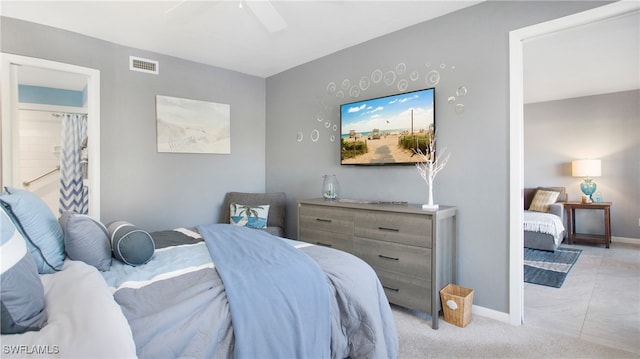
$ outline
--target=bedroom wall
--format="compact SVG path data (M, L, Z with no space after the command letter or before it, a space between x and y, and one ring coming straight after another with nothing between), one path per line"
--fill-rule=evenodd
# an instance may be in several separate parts
M439 146L447 147L452 155L447 166L437 175L434 187L435 203L458 206L458 284L475 289L474 304L501 312L508 312L508 265L509 261L508 214L509 103L508 42L509 31L592 8L602 4L594 2L539 2L491 2L480 4L352 47L271 77L267 79L267 127L266 186L268 191L286 191L289 199L287 219L287 235L296 237L297 199L320 197L323 174L336 174L340 184L340 196L345 198L404 201L424 203L428 200L426 186L413 166L366 168L339 166L339 140L331 141L331 135L340 136L332 130L339 120L338 105L358 99L365 99L400 92L398 85L403 78L407 81L406 91L432 86L424 78L436 79L430 71L438 71L439 80L436 86L436 124ZM380 69L384 77L378 82L372 81L370 75ZM318 130L317 142L311 139L312 130ZM419 73L419 78L413 82L413 72Z
M265 191L265 79L115 44L62 30L8 18L1 17L1 51L82 66L100 70L101 82L101 220L106 223L116 220L126 220L148 230L155 230L217 222L224 195L227 191ZM180 154L156 153L156 137L155 95L160 95L231 104L231 154ZM160 75L152 75L130 71L128 63L130 55L159 61Z
M637 168L640 163L640 90L634 90L601 95L530 104L525 105L524 118L524 187L551 186L566 186L570 200L579 200L582 195L580 184L583 179L571 177L571 161L575 159L588 158L599 158L602 162L602 176L594 179L597 185L597 192L601 193L604 201L613 202L611 209L611 224L612 236L640 239L640 227L638 223L640 216L640 173ZM577 232L582 233L602 234L604 230L600 211L577 211Z

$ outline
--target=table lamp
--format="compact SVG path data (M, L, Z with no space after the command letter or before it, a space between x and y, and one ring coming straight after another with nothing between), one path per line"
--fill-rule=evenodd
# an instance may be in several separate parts
M601 160L595 159L584 159L580 160L576 160L572 161L572 176L577 177L585 177L584 181L579 185L583 193L590 198L591 202L593 202L592 194L596 191L596 183L592 181L592 177L597 177L601 176Z

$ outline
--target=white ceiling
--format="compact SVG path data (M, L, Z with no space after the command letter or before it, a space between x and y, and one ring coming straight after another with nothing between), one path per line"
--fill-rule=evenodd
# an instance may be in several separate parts
M525 103L531 103L631 90L640 88L640 12L636 11L625 15L561 31L556 33L530 40L524 43L524 67Z
M179 0L163 1L1 1L0 15L61 28L123 45L164 54L261 77L267 77L340 50L406 27L476 4L481 1L364 1L360 0L318 1L263 0L245 1L232 0L212 1ZM640 15L638 11L629 15L552 34L525 43L525 103L583 96L640 88L640 20ZM33 77L40 81L47 77L40 73ZM22 72L21 82L32 76Z
M475 4L481 1L356 1L352 0L320 1L253 0L205 1L182 0L160 1L3 1L0 13L4 16L30 21L76 32L123 45L156 52L261 77L267 77L340 50L380 36ZM271 32L265 25L272 25L283 20L285 28Z

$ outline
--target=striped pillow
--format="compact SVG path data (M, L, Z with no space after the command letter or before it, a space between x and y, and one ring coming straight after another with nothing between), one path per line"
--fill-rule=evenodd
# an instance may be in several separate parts
M1 257L0 264L0 300L2 309L1 316L1 334L13 334L39 330L47 324L47 314L45 306L45 299L43 286L37 271L35 260L27 249L26 242L6 212L0 208L0 253Z
M537 191L528 210L532 211L548 213L550 204L555 203L560 193L559 192L542 190L537 190Z

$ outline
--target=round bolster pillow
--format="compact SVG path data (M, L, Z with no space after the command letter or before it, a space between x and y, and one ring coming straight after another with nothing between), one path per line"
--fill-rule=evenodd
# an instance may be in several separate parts
M153 239L149 233L143 230L138 228L132 224L124 221L117 221L110 224L108 227L109 236L112 250L116 259L133 266L145 264L151 259L155 251L155 244Z

